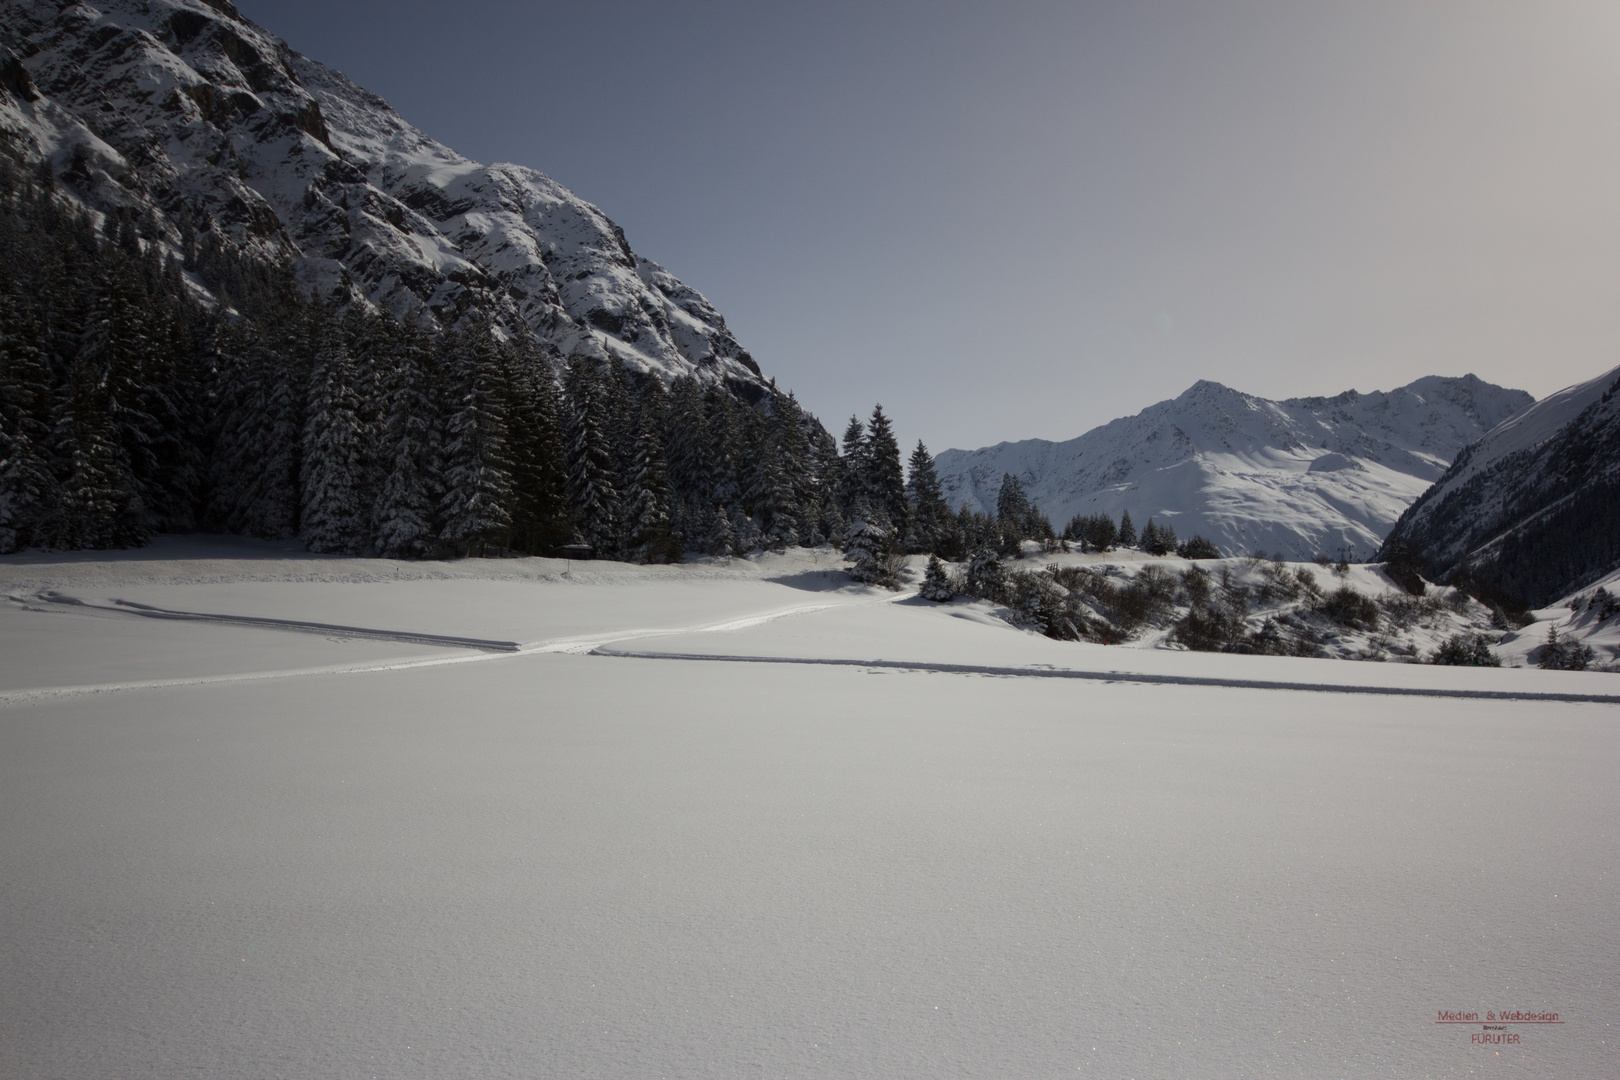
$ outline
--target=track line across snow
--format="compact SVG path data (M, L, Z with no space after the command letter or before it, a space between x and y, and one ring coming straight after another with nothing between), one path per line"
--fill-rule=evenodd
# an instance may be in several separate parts
M608 643L641 640L653 637L742 629L783 618L849 606L892 602L900 596L841 603L805 603L701 625L670 628L622 629L523 643L408 632L398 632L274 618L204 614L163 609L115 598L112 605L93 604L61 593L44 593L34 598L69 608L108 614L228 623L275 631L319 633L472 650L461 655L410 657L364 663L128 681L0 691L0 708L71 697L129 691L259 681L284 678L371 673L503 659L515 656L551 653L589 654Z
M314 633L375 640L510 653L519 651L521 646L516 642L360 627L276 618L191 612L162 608L121 599L113 599L114 606L95 604L58 592L44 592L37 598L53 604L167 620L214 622L293 632Z
M1550 692L1474 690L1296 682L1051 668L1029 668L909 661L687 654L596 648L588 655L616 658L775 664L822 665L940 673L1118 682L1248 689L1494 700L1523 700L1568 703L1620 704L1620 695L1571 694Z

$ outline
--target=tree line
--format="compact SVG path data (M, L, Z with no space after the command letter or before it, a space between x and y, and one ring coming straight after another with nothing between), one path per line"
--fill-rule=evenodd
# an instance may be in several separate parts
M533 337L504 337L472 311L451 331L415 325L301 294L285 271L236 256L214 233L181 222L180 256L161 254L158 223L125 214L93 215L61 195L47 164L31 170L0 159L0 549L136 547L158 532L223 531L267 538L300 538L313 551L424 557L510 552L540 554L582 544L603 555L646 561L869 538L883 549L961 553L990 542L997 523L983 515L949 513L927 448L919 444L903 470L891 423L879 405L866 424L852 418L843 447L789 395L765 387L754 400L686 376L668 383L605 358L565 357Z

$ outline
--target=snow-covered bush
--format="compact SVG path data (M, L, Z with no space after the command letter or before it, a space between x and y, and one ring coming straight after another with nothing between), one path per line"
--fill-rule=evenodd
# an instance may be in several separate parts
M956 595L943 565L937 556L930 555L926 568L923 582L918 594L924 599L940 603L950 601Z
M1595 652L1589 645L1576 641L1560 638L1556 626L1549 626L1547 642L1536 650L1537 663L1541 669L1578 671L1590 669L1597 658Z
M848 574L856 582L894 587L898 585L894 555L894 538L891 530L875 519L876 515L857 513L847 531L844 554L849 563Z
M1342 586L1322 600L1316 607L1322 614L1343 626L1353 629L1376 629L1379 618L1378 605L1372 600L1349 586Z
M1489 639L1481 634L1452 636L1438 649L1432 663L1439 665L1487 667L1501 667L1501 659L1491 651Z

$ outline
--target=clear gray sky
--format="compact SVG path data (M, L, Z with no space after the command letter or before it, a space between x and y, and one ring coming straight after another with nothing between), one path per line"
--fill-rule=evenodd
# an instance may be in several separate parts
M939 450L1035 436L1064 439L1210 378L1267 397L1392 388L1424 374L1475 374L1540 396L1620 364L1620 5L1546 0L1022 3L526 2L515 0L237 0L244 14L389 100L407 120L472 158L536 166L596 204L623 226L632 245L708 296L761 365L835 431L880 400L906 435Z

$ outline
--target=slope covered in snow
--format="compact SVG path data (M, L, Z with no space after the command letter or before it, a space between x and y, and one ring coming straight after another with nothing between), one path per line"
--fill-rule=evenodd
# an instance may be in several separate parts
M130 217L174 254L209 241L290 268L305 289L351 296L404 317L453 323L472 309L487 311L508 328L526 327L569 354L616 355L634 369L724 382L754 398L760 370L707 300L655 263L633 252L620 229L596 208L533 168L473 162L410 126L383 101L245 19L225 0L97 0L96 4L16 0L0 8L0 137L28 162L49 161L58 185L96 211Z
M1469 375L1459 378L1427 377L1392 391L1270 401L1202 380L1177 397L1064 442L1029 440L970 451L948 450L938 456L937 467L951 505L993 512L1004 473L1015 475L1059 529L1075 514L1130 512L1139 528L1149 517L1172 526L1182 538L1201 534L1227 553L1278 552L1293 559L1324 552L1366 557L1376 550L1402 511L1440 475L1463 447L1534 400L1526 392L1499 387Z
M1504 421L1461 454L1451 468L1403 514L1388 540L1406 545L1438 576L1448 576L1466 564L1473 576L1533 605L1545 604L1598 579L1620 565L1620 367L1554 394Z

